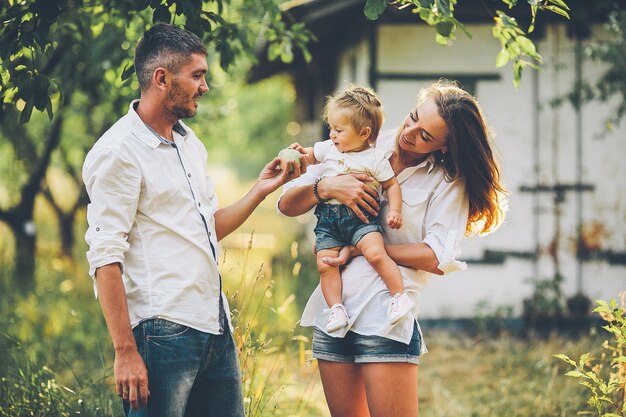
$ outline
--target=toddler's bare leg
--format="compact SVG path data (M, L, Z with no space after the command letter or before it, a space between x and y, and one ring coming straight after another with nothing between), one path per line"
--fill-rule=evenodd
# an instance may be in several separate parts
M332 307L333 305L342 303L342 285L339 267L326 264L321 260L325 257L329 257L333 258L338 256L340 247L325 249L316 252L318 272L320 273L320 285L325 299L329 307Z

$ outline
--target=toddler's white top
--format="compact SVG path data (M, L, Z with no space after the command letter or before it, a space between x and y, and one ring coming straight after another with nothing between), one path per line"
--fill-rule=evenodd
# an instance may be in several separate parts
M390 179L395 175L389 161L390 152L383 152L377 148L370 148L360 151L340 152L331 140L325 140L314 144L314 153L316 160L320 162L319 167L319 177L329 177L349 173L364 173L369 175L376 180L367 184L378 190L381 183ZM338 200L330 200L329 204L339 204Z

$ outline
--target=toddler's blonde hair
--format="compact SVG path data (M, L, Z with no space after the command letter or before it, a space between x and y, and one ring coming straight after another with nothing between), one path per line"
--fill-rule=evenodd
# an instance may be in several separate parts
M369 127L371 130L370 134L366 140L369 146L375 143L384 119L383 108L381 101L377 94L369 88L355 85L350 85L345 89L337 92L331 96L327 97L327 101L324 110L324 120L328 123L328 114L331 107L350 110L352 112L351 117L351 126L359 135L365 127Z

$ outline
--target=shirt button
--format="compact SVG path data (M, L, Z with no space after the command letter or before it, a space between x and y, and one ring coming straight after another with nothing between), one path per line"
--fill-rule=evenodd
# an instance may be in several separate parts
M191 174L189 172L188 175L189 179L191 176Z
M199 208L201 205L201 203L199 202L197 204Z
M98 227L96 227L96 231L99 232L100 230L100 228Z

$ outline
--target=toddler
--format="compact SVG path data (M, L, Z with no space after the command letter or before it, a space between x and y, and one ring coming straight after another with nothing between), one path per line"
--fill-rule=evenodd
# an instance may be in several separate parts
M364 87L351 86L329 98L324 109L324 117L330 129L329 140L315 143L312 148L305 148L296 143L289 146L306 155L307 164L323 164L321 178L348 173L365 173L375 179L368 185L376 189L381 187L387 194L390 209L386 220L391 228L397 229L402 226L402 199L400 186L387 157L377 150L374 145L383 121L383 108L380 100L374 92ZM326 332L333 332L348 325L349 319L348 313L342 302L342 286L339 268L322 262L324 258L337 256L342 246L355 245L381 277L392 295L387 314L390 321L393 325L413 309L413 303L404 291L403 280L398 267L385 251L382 230L377 217L364 212L370 223L365 223L358 218L351 209L335 200L321 201L317 193L318 178L314 186L314 194L320 201L315 210L317 224L315 228L317 265L320 276L320 284L325 299L330 308L330 314L326 328Z

